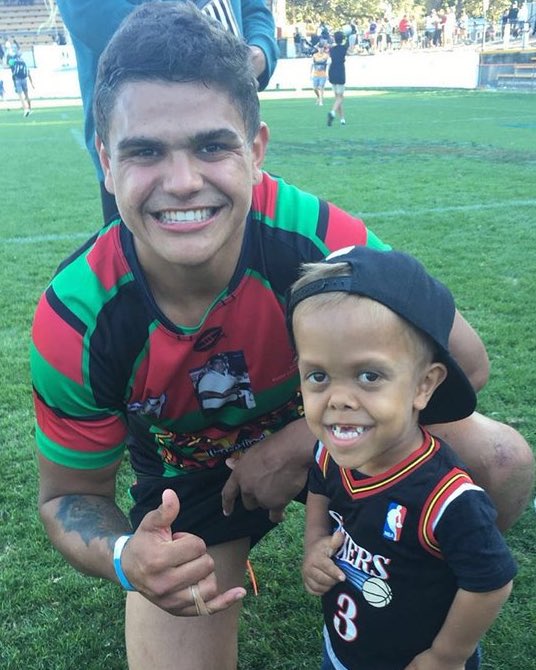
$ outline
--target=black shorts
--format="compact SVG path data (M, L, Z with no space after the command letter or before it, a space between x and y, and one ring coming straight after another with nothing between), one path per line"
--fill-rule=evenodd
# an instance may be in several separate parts
M259 509L248 511L244 508L240 496L235 500L234 511L229 517L223 516L221 492L232 471L226 466L211 469L173 478L157 477L139 477L136 483L131 487L130 492L135 504L130 512L130 520L135 530L147 512L157 508L161 504L162 492L166 489L173 489L177 494L181 505L179 514L172 527L173 532L183 531L200 536L208 546L246 537L251 537L251 547L255 544L275 526L269 519L267 510ZM303 492L296 499L304 502Z

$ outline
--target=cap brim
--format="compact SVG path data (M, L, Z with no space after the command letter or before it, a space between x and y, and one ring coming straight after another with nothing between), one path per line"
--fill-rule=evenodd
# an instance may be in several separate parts
M447 366L447 377L435 391L425 409L420 412L419 419L421 423L426 425L430 424L456 421L465 418L474 412L477 402L476 394L468 379L454 359L444 350L438 358Z

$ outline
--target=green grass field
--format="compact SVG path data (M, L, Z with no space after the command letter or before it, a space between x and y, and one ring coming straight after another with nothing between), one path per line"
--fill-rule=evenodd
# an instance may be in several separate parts
M536 303L534 293L536 262L536 101L533 95L483 92L375 92L346 99L347 126L327 128L325 118L328 107L316 108L312 99L263 100L263 115L273 133L265 167L363 217L374 232L394 246L415 254L456 293L459 308L482 335L492 362L492 378L479 397L480 411L516 427L532 445L536 445ZM4 670L119 670L125 668L123 635L123 594L117 586L79 575L52 549L41 528L36 511L37 480L33 441L33 421L28 369L29 332L35 303L58 263L100 225L100 204L92 167L82 144L82 116L80 108L37 109L28 120L17 111L0 111L2 222L0 226L0 367L3 377L0 386L0 667ZM291 507L286 522L252 553L261 595L246 597L240 637L240 670L289 670L319 668L321 623L318 601L304 593L300 579L302 508ZM484 670L536 670L534 647L536 624L536 515L531 507L507 536L520 566L513 594L484 643ZM122 471L123 490L130 478L126 467Z

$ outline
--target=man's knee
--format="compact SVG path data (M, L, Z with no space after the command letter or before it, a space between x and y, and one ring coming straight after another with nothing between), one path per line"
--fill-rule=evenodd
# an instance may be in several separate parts
M488 475L490 484L488 492L494 501L498 512L497 524L502 530L506 530L514 524L526 508L533 491L535 466L534 454L530 446L522 435L509 425L495 423L495 430L491 442L492 447L488 456Z
M519 517L526 507L531 495L534 482L534 456L529 445L522 435L512 427L488 418L477 412L462 421L438 426L436 433L451 445L470 470L476 482L485 489L492 499L497 509L498 515L497 525L503 530L509 528Z

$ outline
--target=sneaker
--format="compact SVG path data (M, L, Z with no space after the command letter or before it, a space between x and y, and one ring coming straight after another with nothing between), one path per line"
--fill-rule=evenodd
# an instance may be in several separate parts
M23 116L25 117L27 117L31 114L31 110L28 109L24 111Z
M327 124L328 126L332 126L335 115L332 111L330 111L327 116Z
M344 118L340 120L340 124L342 125L346 125L346 122Z

